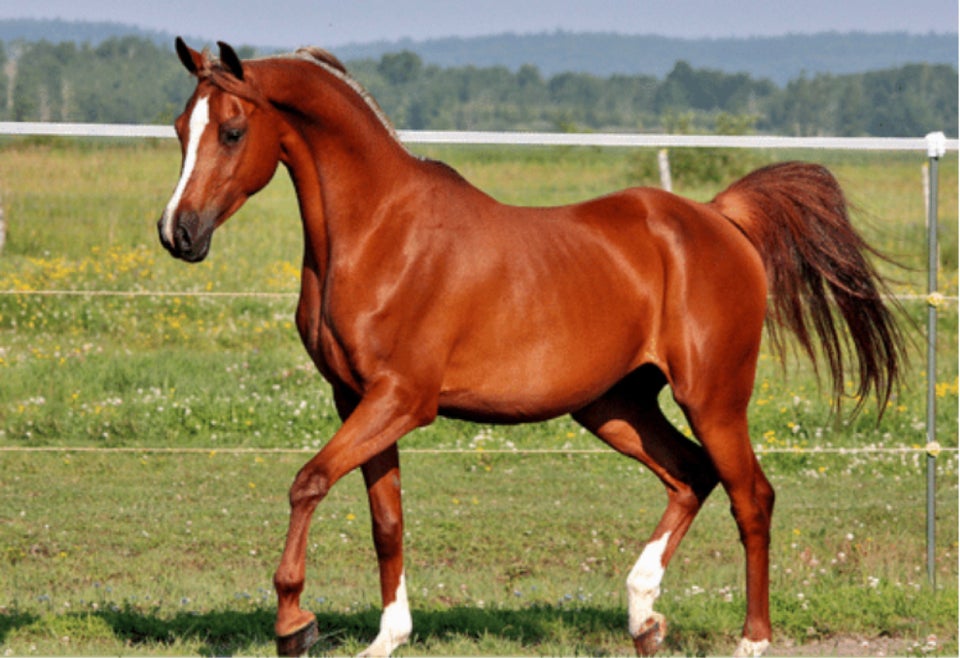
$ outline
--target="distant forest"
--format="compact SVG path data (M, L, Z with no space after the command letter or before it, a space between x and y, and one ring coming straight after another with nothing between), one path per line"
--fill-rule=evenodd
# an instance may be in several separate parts
M399 128L415 129L586 131L761 133L795 136L921 136L938 129L955 138L958 132L958 75L954 66L941 64L913 64L863 73L802 75L781 85L745 74L732 74L677 61L665 76L573 73L546 75L530 64L512 70L504 66L440 66L428 64L410 50L347 62L349 69L370 91ZM171 50L144 36L111 37L97 44L41 41L0 43L0 120L135 123L170 123L192 91L193 83ZM253 55L253 49L240 49L242 57Z
M336 47L336 54L345 60L378 59L383 55L408 50L416 53L427 63L447 67L468 66L505 66L514 71L524 64L535 63L546 77L567 72L584 72L602 76L644 74L664 77L678 61L687 61L694 67L746 73L758 79L769 79L781 86L802 74L846 74L894 68L910 63L923 63L957 65L957 34L928 34L844 32L829 32L758 37L688 39L647 34L633 35L606 33L557 31L537 34L502 34L464 38L459 37L352 44Z

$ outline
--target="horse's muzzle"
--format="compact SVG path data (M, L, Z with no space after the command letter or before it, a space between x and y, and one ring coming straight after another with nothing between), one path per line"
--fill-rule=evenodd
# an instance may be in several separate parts
M191 263L199 262L205 259L209 252L212 234L212 222L204 222L199 214L195 212L189 211L180 214L173 219L172 231L166 229L167 220L163 216L158 223L158 228L161 244L175 257Z

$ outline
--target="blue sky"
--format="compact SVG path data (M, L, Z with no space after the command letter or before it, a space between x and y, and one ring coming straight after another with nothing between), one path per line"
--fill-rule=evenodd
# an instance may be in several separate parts
M576 31L612 31L628 34L655 34L684 37L764 36L825 31L891 31L955 33L958 28L958 0L502 0L475 0L468 2L433 0L4 0L0 5L0 18L55 18L121 22L172 33L260 46L295 47L309 43L331 47L347 43L454 36L474 36L506 32L527 33L559 30Z

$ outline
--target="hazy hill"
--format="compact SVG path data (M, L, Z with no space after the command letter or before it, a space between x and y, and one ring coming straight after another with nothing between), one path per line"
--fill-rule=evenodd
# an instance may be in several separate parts
M130 24L105 21L69 21L57 19L1 19L0 24L0 41L9 45L18 42L30 42L47 41L53 43L64 43L87 44L96 46L110 39L132 36L148 40L172 51L175 35L161 31L144 29ZM181 34L192 43L203 43L203 38L187 34Z
M757 78L767 78L781 85L803 74L823 73L844 74L891 68L914 62L958 66L957 34L912 35L904 33L869 34L863 33L830 33L769 37L690 40L649 35L631 36L614 34L555 32L529 35L508 34L470 38L446 38L421 41L406 40L345 45L331 49L343 60L378 59L385 53L407 50L417 53L425 63L443 66L504 66L514 71L524 64L534 64L546 77L564 72L581 72L604 76L617 74L665 76L679 59L697 68L708 68L728 72L743 72ZM171 49L174 35L117 23L46 20L1 20L0 41L47 41L97 44L109 38L130 35L146 38ZM233 44L253 46L264 53L278 50L269 44ZM221 35L205 35L190 41L214 40Z
M171 44L173 37L163 32L145 30L135 26L114 22L90 22L55 20L18 19L0 20L0 41L10 42L20 40L30 42L45 40L53 43L68 42L98 44L110 38L128 36L135 36L149 39L157 43Z
M442 66L485 66L502 65L514 70L525 64L535 64L545 76L570 71L606 76L614 74L647 74L663 78L680 59L695 67L747 73L754 77L770 79L781 85L804 74L828 73L837 74L855 73L896 67L911 63L949 64L958 67L958 39L956 34L911 35L906 33L831 33L769 37L689 40L651 35L631 36L612 34L555 32L531 35L508 34L465 39L447 38L415 42L411 40L350 45L337 48L336 54L346 60L380 57L383 53L410 50L417 53L425 62Z

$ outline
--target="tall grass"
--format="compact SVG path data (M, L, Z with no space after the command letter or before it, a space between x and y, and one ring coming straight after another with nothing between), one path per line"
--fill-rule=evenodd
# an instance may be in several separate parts
M301 348L292 324L302 239L292 187L282 175L217 232L209 260L191 267L169 258L157 244L155 222L175 183L180 153L171 142L4 141L0 147L0 189L10 233L0 260L0 291L119 291L138 295L0 295L0 448L122 447L134 453L0 453L0 646L16 654L269 652L273 600L268 581L280 547L286 511L285 490L298 465L339 426L329 392ZM412 453L404 457L410 573L417 636L409 653L456 654L626 653L622 581L662 508L662 488L637 466L612 455L524 456L522 449L594 449L598 444L567 418L529 426L490 427L443 420L404 439L402 449L461 449L462 455ZM908 448L925 444L923 300L904 302L916 340L907 382L878 425L868 413L853 422L832 417L810 365L800 361L785 368L764 352L750 413L755 443L779 490L773 578L778 647L842 637L892 637L901 651L924 653L928 636L935 635L934 654L956 651L956 453L940 457L938 591L923 584L922 477L918 453L833 455L807 452L811 448ZM721 492L716 494L667 574L661 608L672 621L668 649L675 653L728 652L742 619L740 547ZM323 506L311 546L309 600L329 634L320 648L328 652L355 652L376 633L377 587L362 487L355 476L337 487ZM423 151L447 161L500 200L533 206L569 202L637 183L635 159L656 154L604 149L436 148ZM908 267L880 264L900 294L925 292L921 157L891 154L790 153L821 160L835 171L861 213L856 219L872 243ZM937 392L939 440L947 447L957 446L957 306L949 302L941 311ZM957 295L957 219L956 155L943 162L941 175L942 291ZM679 193L706 201L719 189L676 181ZM270 296L209 298L191 292L259 291ZM303 449L304 454L230 453L233 449ZM684 417L671 406L670 416L687 433ZM200 452L155 453L154 448L194 449Z

